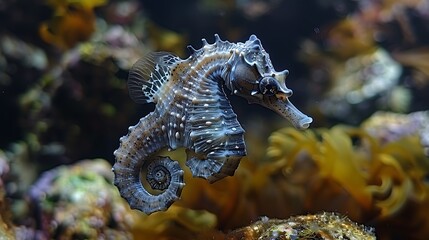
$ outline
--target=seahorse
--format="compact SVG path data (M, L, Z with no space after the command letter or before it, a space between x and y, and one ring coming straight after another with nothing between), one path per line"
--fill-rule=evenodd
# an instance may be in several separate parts
M191 55L186 59L182 59L170 53L164 52L151 53L137 61L130 70L128 78L129 95L137 103L155 103L155 109L143 118L134 126L129 127L128 134L120 138L120 146L114 153L116 161L112 169L115 175L114 182L123 198L126 199L132 209L137 209L147 214L168 209L180 197L182 189L185 185L183 178L183 171L178 162L165 156L157 156L162 149L172 150L185 147L187 156L186 164L193 176L207 179L211 184L227 176L233 176L241 158L247 154L244 138L244 131L237 119L237 115L233 111L224 89L228 89L234 94L247 99L249 103L256 103L273 110L290 121L294 126L300 129L308 128L313 119L300 112L289 100L293 92L285 86L285 80L288 74L288 69L280 72L275 71L268 54L263 48L259 39L253 34L245 43L224 41L216 34L214 43L210 44L203 38L203 47L197 50L189 45Z

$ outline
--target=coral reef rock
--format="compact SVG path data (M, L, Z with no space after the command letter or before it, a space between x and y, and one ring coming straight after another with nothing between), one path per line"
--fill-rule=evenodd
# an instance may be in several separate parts
M344 217L331 213L322 213L322 214L298 216L283 220L263 218L247 227L236 230L228 234L226 238L232 240L237 239L248 239L269 240L274 239L295 240L306 239L325 240L338 239L361 240L376 240L374 230L357 224Z

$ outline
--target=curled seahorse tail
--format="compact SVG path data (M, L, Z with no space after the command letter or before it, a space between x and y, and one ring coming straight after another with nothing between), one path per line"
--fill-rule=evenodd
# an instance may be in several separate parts
M140 179L140 168L131 168L121 165L117 162L114 166L115 178L114 183L118 188L122 197L126 199L132 209L137 209L149 215L150 214L157 211L163 211L167 209L180 197L182 189L185 185L183 181L183 171L180 167L179 163L167 157L157 157L150 159L152 165L162 166L165 173L169 175L169 182L166 184L167 186L162 193L156 195L148 192L143 186ZM156 172L150 174L154 175L159 174ZM114 154L119 154L116 150Z
M117 186L122 197L126 199L132 209L137 209L148 214L158 211L166 210L170 205L180 197L182 189L185 185L183 179L183 171L178 162L166 157L152 156L159 150L165 147L165 136L161 130L154 130L155 128L148 128L152 131L144 131L143 126L154 125L155 121L150 121L152 116L140 120L136 126L130 128L129 133L120 139L120 146L114 153L116 161L112 169L115 175L114 184ZM149 192L145 187L153 189ZM148 183L142 185L142 180ZM146 168L146 172L141 170Z

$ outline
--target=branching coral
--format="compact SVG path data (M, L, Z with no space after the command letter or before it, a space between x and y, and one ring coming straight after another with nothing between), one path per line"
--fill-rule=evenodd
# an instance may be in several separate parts
M275 169L294 167L303 154L317 165L321 177L332 179L343 187L361 206L365 210L369 210L374 205L381 211L377 216L381 218L391 216L399 211L406 203L409 198L421 199L425 197L425 191L424 176L428 169L422 168L421 161L425 157L418 151L418 138L412 137L382 145L374 138L364 131L356 128L340 127L335 127L330 130L323 129L302 133L290 128L281 130L273 134L270 139L271 144L268 150L268 155L277 160Z
M389 222L407 213L410 206L419 206L412 209L416 217L409 222L401 222L402 230L417 224L428 226L429 222L427 218L420 216L419 212L427 210L425 204L428 200L429 188L425 178L429 171L427 164L427 159L424 155L417 135L408 136L383 144L379 140L360 128L338 126L331 129L318 129L313 131L299 132L293 129L286 128L272 134L270 138L270 146L267 153L275 161L266 167L269 175L273 176L275 172L282 171L290 175L297 174L296 169L305 162L309 161L315 164L317 170L315 174L308 176L308 182L324 182L322 187L314 183L307 188L306 211L314 211L323 201L327 202L342 199L341 202L351 202L349 216L359 221L367 221L374 218L379 225L384 221ZM341 186L349 195L348 199L339 193L335 186ZM356 216L351 209L355 209L359 207ZM416 233L421 235L427 234L423 230ZM331 199L327 199L326 195L329 190ZM340 211L347 210L337 206ZM353 200L357 203L353 208Z

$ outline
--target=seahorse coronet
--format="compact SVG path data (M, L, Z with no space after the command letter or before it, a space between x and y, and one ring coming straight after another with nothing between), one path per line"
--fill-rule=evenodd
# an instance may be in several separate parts
M250 103L256 103L271 109L291 121L295 127L303 129L308 127L312 119L299 111L288 99L293 92L285 86L285 80L288 74L287 70L276 72L267 53L262 46L260 40L253 34L248 41L235 43L224 41L216 34L214 43L210 44L203 38L203 46L199 49L188 46L192 54L186 59L182 59L170 53L164 52L151 53L138 60L131 69L128 79L128 87L131 98L138 103L155 102L155 110L144 117L134 126L129 127L127 135L120 138L120 146L114 153L116 161L112 169L115 175L114 183L118 188L122 197L127 200L131 208L140 210L147 214L165 210L180 197L182 189L185 185L183 178L183 170L178 162L167 157L158 157L159 152L164 149L172 150L185 147L187 155L186 165L194 177L206 178L210 183L215 182L227 176L232 176L237 168L242 157L246 155L246 148L244 140L244 131L237 118L223 89L228 88L232 93L245 98ZM141 176L142 170L146 172L146 177ZM148 190L145 186L152 188Z

